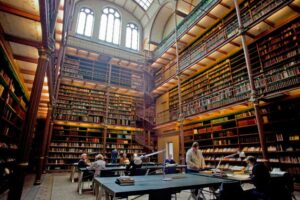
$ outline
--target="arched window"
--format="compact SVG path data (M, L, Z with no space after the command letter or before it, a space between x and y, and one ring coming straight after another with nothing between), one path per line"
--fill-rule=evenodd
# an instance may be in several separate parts
M90 37L92 34L93 22L94 18L94 14L92 10L84 7L80 9L78 22L77 27L77 33L83 35Z
M121 17L119 13L114 9L109 7L105 8L104 7L101 18L100 27L99 39L102 40L112 43L117 44L119 44L120 32L121 21Z
M126 30L126 47L136 50L138 50L139 42L138 28L136 24L130 23L128 25L127 23Z

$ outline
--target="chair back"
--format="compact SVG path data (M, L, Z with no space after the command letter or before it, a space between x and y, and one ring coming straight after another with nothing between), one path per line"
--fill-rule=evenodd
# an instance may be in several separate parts
M141 176L146 175L147 171L147 169L143 168L136 168L134 171L133 177L134 176Z
M114 172L115 171L101 170L100 173L100 177L118 177L119 175Z
M268 199L269 200L292 200L292 194L289 190L285 181L284 177L282 178L275 178L271 179L268 189L267 193Z
M220 200L239 200L244 199L245 195L245 192L243 190L239 181L234 181L230 182L223 182L220 188Z

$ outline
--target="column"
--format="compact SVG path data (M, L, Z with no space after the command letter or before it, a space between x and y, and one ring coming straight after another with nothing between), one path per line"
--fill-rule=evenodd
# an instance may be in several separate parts
M52 108L50 105L48 108L47 118L46 119L44 132L41 138L42 140L40 144L38 159L37 167L36 171L36 175L34 184L36 185L40 185L41 183L41 177L43 170L43 166L45 158L47 147L48 138L49 134L50 122L51 122Z
M39 104L45 76L48 65L49 58L50 52L48 49L42 48L39 51L39 56L37 68L34 80L33 85L32 91L30 96L30 100L23 129L23 133L20 139L19 149L17 157L17 164L16 169L14 175L13 182L10 189L8 199L13 200L21 199L22 192L24 181L25 176L25 172L28 166L28 162L32 143L33 129L34 131L35 124L37 117L38 108Z
M175 33L176 59L177 70L176 71L176 75L178 82L178 104L179 112L178 123L180 124L179 128L179 132L180 150L180 156L181 164L185 165L185 155L184 138L183 125L184 117L182 112L182 108L181 89L181 84L180 73L179 58L179 54L177 36L177 25L176 10L177 0L174 0L174 4L173 2L174 8L174 21Z
M249 101L253 103L254 111L255 111L256 121L258 129L259 137L262 150L262 154L266 164L268 165L267 146L266 148L265 134L263 128L263 123L259 107L259 100L258 100L256 95L256 91L253 78L252 69L250 61L250 58L247 44L246 43L246 34L245 36L246 31L244 29L241 18L239 6L237 0L233 0L235 5L236 12L239 26L239 29L241 36L242 45L244 53L246 64L247 69L251 92Z
M46 149L44 157L45 157L44 162L43 160L42 170L44 174L45 172L46 166L48 159L48 154L49 148L51 141L52 136L52 132L54 124L52 120L50 123L49 132L46 145ZM53 114L53 109L52 112Z

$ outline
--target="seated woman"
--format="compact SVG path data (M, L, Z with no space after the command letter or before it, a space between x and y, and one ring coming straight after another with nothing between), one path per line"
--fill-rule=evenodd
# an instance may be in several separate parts
M122 165L128 165L130 162L128 158L127 159L127 155L124 151L124 154L123 152L120 158L119 163Z
M106 161L105 163L104 158L102 154L98 154L95 158L96 161L91 164L91 166L87 167L89 170L95 170L94 175L94 177L99 176L102 169L105 169Z

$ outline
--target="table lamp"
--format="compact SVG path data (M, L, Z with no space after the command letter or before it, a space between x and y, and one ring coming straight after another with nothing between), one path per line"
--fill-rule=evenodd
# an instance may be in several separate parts
M148 154L140 156L137 158L137 162L140 162L140 164L142 163L142 159L145 158L155 155L156 155L160 153L164 153L164 157L163 168L163 179L161 180L168 181L173 179L171 178L166 177L165 170L166 164L165 166L166 153L166 149L164 149L162 150Z

